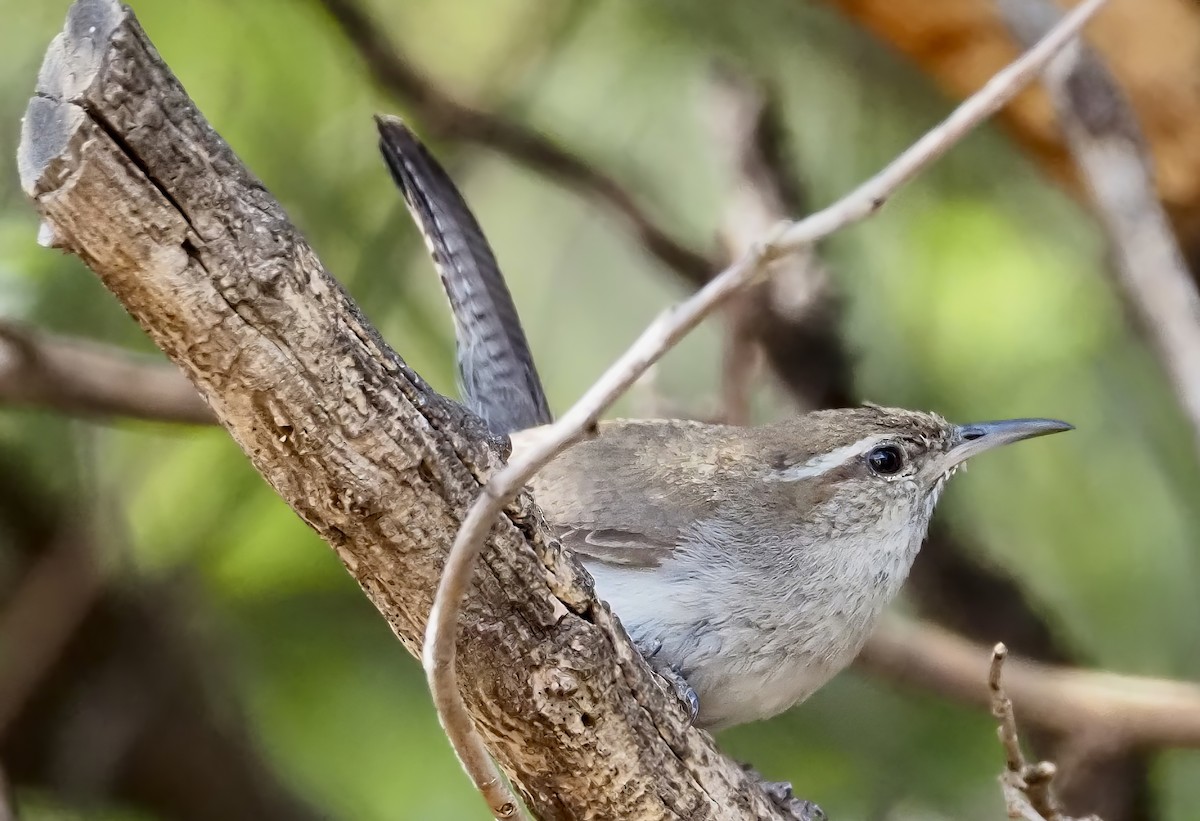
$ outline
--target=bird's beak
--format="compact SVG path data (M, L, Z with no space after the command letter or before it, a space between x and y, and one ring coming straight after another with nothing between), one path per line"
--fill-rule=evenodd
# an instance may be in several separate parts
M942 472L948 472L971 457L988 450L1026 439L1071 430L1073 426L1063 421L1040 418L1025 418L960 425L956 430L957 443L947 453L941 468Z

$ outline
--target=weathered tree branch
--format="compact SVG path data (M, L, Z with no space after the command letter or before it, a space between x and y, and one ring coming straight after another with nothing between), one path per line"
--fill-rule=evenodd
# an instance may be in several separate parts
M79 0L49 50L25 118L19 160L22 183L46 223L49 241L82 257L190 379L266 480L333 548L409 650L417 652L447 546L482 482L500 465L500 455L476 419L435 393L379 338L264 189L202 118L127 10L112 0ZM540 818L705 819L778 818L777 810L737 765L719 756L707 734L688 729L605 607L597 603L577 562L548 541L528 496L521 497L488 523L491 534L460 634L464 695L493 752Z
M0 319L0 404L26 406L89 416L122 416L161 421L206 424L214 422L211 411L194 389L174 367L137 357L123 350L83 340L60 337Z

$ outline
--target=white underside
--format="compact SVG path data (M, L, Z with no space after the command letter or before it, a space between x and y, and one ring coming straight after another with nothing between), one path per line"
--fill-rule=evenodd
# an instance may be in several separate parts
M659 657L674 666L696 690L700 700L699 725L713 729L774 716L808 697L854 659L885 608L902 585L925 533L923 525L915 531L907 510L894 518L864 522L864 528L815 545L798 547L793 539L774 545L736 545L736 537L708 527L696 533L661 567L648 569L587 562L601 598L607 600L633 638L644 646L660 643Z

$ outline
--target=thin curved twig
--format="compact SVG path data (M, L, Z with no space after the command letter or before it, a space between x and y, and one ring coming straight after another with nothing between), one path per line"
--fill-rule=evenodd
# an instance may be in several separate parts
M455 670L457 629L463 601L480 550L493 522L533 475L565 448L593 430L601 414L635 382L640 375L722 303L760 275L771 261L807 246L878 211L892 195L1027 86L1106 1L1086 0L1069 13L1036 45L1002 71L876 175L833 204L799 221L781 223L771 234L686 301L661 315L565 414L546 429L540 440L494 475L467 514L446 561L425 634L423 661L429 685L444 729L469 776L484 795L497 819L511 818L516 812L516 799L503 784L458 689Z

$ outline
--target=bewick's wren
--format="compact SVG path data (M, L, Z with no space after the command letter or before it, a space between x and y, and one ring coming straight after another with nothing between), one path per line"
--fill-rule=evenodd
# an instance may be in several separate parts
M1046 419L1022 419L959 426L933 414L872 406L816 412L764 427L744 428L677 420L617 421L602 425L597 436L566 451L533 480L534 495L559 539L580 557L607 601L654 668L672 680L698 723L711 729L773 716L808 696L854 659L883 609L895 597L913 562L946 481L968 457L1003 444L1070 429L1067 423ZM550 416L509 293L481 230L446 174L397 119L380 120L381 149L432 251L455 312L461 376L467 402L497 434L510 434L514 450L530 442Z
M930 516L948 478L970 456L1012 441L1070 429L1065 423L1042 418L957 426L931 414L888 408L866 407L816 412L764 427L740 428L680 421L616 421L602 426L597 437L568 450L534 478L534 496L562 542L580 556L604 598L657 669L679 673L698 697L698 724L713 729L776 715L811 694L856 657L882 610L899 591L927 531ZM536 435L536 431L513 434L514 449ZM685 701L692 697L678 681Z

